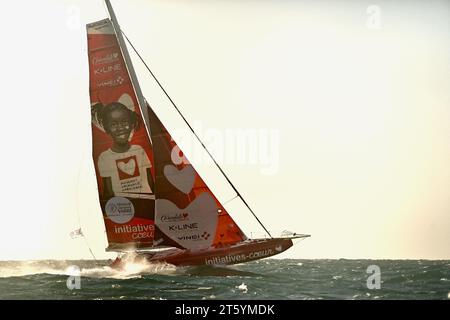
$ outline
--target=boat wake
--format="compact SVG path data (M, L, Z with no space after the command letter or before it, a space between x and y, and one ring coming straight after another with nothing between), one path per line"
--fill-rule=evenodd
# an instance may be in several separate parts
M76 276L95 278L105 278L122 279L139 278L146 275L167 275L176 274L177 270L175 266L165 263L151 263L143 261L125 261L120 269L111 268L108 261L83 261L57 260L50 260L48 261L8 261L0 263L0 278L21 277L42 274Z
M171 264L160 262L149 262L144 259L136 259L130 258L122 261L121 268L115 268L111 267L111 261L104 260L98 261L50 260L28 261L0 261L0 278L23 277L42 274L72 276L78 276L92 278L126 279L139 278L149 275L173 275L193 277L218 277L248 276L252 277L261 276L255 273L224 266L193 266L177 267Z

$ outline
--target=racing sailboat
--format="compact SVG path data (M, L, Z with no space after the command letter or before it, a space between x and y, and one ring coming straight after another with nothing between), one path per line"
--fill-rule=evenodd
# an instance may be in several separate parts
M109 0L105 0L110 18L88 24L87 29L92 125L93 153L101 210L103 215L108 243L107 251L114 251L120 253L113 265L117 266L128 256L140 257L150 262L167 262L175 265L234 264L268 257L281 253L293 245L292 239L309 237L309 235L290 233L277 238L272 237L256 216L257 220L267 232L268 238L251 239L246 236L203 180L173 139L142 94L124 38ZM254 214L240 194L214 159L213 160L227 180L250 211Z

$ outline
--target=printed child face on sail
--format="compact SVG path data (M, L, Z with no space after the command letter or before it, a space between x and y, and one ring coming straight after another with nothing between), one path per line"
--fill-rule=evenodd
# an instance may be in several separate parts
M107 198L127 192L129 198L132 193L137 194L151 194L153 189L153 181L150 170L152 165L144 149L138 144L130 145L130 137L132 132L139 129L139 115L120 102L115 102L105 105L99 103L92 106L92 111L93 121L96 121L112 139L113 143L110 149L104 150L99 156L97 160L99 173L103 181L103 196Z
M136 113L130 110L125 106L118 102L106 105L107 109L103 116L102 123L106 132L113 138L114 144L112 149L117 152L122 152L126 151L129 147L129 140L131 132L138 127L138 118Z

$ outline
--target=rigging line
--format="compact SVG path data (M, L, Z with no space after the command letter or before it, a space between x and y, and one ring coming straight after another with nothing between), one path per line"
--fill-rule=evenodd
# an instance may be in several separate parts
M88 242L87 239L83 233L82 236L83 237L88 248L92 256L97 263L97 260L93 252L90 247Z
M184 121L194 135L208 154L218 168L222 174L239 197L258 222L270 237L273 238L269 232L250 207L220 166L199 137L186 119L177 106L166 91L149 67L137 50L123 31L124 30L120 30L129 44L145 66L166 96Z
M86 245L95 261L97 261L97 260L90 247L86 237L83 232L81 226L81 220L79 210L79 203L77 200L76 205L76 209L79 229L81 230L81 236L84 238ZM76 191L76 198L78 201L79 197L79 191L80 179L84 157L85 157L85 151L83 150L82 154L78 173L76 183L77 186Z
M232 201L238 197L238 195L237 195L232 198L223 203L223 204L221 205L226 206L224 205Z

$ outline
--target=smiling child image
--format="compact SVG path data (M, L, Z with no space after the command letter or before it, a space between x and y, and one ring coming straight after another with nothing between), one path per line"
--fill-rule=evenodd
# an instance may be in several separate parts
M100 176L102 177L103 187L103 197L108 198L115 196L139 197L143 194L153 194L153 179L150 170L152 166L150 161L144 149L139 145L130 143L132 134L140 128L141 122L140 117L135 111L129 95L125 94L120 97L119 101L107 104L97 103L91 106L92 118L96 126L104 130L112 139L113 143L111 147L100 154L97 161Z

